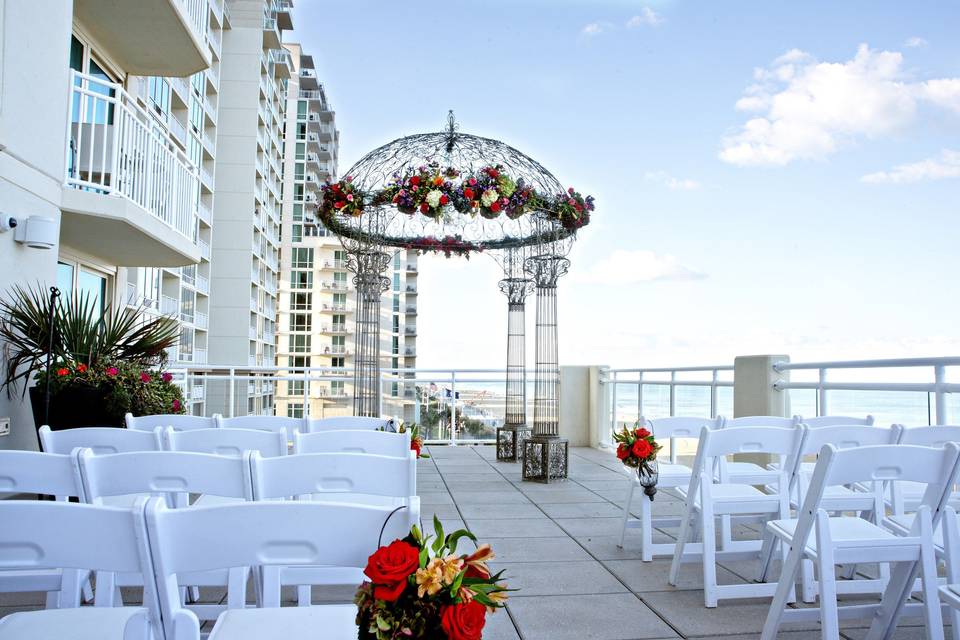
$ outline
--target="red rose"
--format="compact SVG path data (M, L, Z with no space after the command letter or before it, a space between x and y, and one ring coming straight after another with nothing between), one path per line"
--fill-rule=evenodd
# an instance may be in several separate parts
M638 438L645 438L651 435L649 431L642 427L635 430L635 436Z
M339 192L341 189L340 185L336 183L332 185L331 188L334 192Z
M625 443L620 443L617 449L616 455L621 461L627 458L630 454L630 450Z
M477 182L476 178L471 177L468 181L468 182L471 186L475 186L477 183Z
M420 211L425 214L429 212L429 207L428 203L424 202L423 202L420 207Z
M633 455L641 459L645 459L652 453L653 447L646 439L639 439L633 444L632 451Z
M151 381L151 377L148 373L144 372L140 374L140 378L143 383L148 383Z
M66 368L61 368L56 371L57 375L61 377L66 376L70 373L68 369Z
M415 451L418 459L421 454L422 444L419 440L412 440L411 443L411 450Z
M469 188L465 188L463 191L464 198L468 200L473 200L474 196L475 195L473 190Z
M446 195L441 195L441 197L439 201L441 205L446 206L449 202L449 197Z
M173 401L172 405L173 409L174 412L178 412L180 411L182 406L180 400L175 398Z
M387 546L379 548L374 554L369 557L364 573L374 583L374 598L391 602L398 600L408 582L408 577L416 571L419 566L419 549L401 540L396 540Z
M86 372L88 368L86 364L81 363L77 365L77 369L79 373L84 373Z
M441 617L441 624L449 640L481 640L482 632L485 623L486 607L475 601L451 605L443 609Z
M420 180L419 176L412 176L409 181L410 183L411 184L415 186L419 185L420 181Z
M501 208L501 205L499 201L494 201L490 206L490 210L494 212L499 212Z
M342 201L339 201L334 203L334 208L336 209L340 209L344 207L345 205L346 204Z
M498 178L499 176L499 171L494 168L490 168L485 172L489 175L488 176L494 179Z

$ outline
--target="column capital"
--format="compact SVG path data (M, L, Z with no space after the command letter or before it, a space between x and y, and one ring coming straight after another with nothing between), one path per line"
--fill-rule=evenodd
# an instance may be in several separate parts
M570 265L569 259L558 255L540 255L527 258L524 263L524 270L533 280L538 288L555 287L559 278L567 273Z

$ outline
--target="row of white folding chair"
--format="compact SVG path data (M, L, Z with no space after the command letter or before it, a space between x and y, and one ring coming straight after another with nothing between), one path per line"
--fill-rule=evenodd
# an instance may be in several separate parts
M677 585L681 563L698 561L702 563L705 607L716 607L719 599L755 597L773 594L771 585L758 584L718 585L716 575L717 560L756 558L760 549L758 542L725 540L725 546L717 550L715 524L718 517L735 516L741 521L765 522L790 517L790 472L803 430L792 428L749 426L714 430L706 427L702 429L688 487L679 491L686 503L673 556L669 580L672 585ZM779 459L779 467L771 472L776 475L766 481L767 493L746 482L728 479L714 472L719 459L742 453L774 455Z
M923 447L903 444L868 446L840 449L828 443L821 451L803 505L796 518L786 518L769 522L765 529L764 546L769 548L776 540L788 550L762 634L763 640L774 640L782 621L820 621L822 638L838 638L840 617L873 617L869 638L889 638L913 588L913 581L918 569L922 577L923 609L928 638L935 640L943 637L942 620L937 592L936 554L934 548L934 531L939 524L951 485L956 482L960 445L952 442L942 447ZM839 515L831 517L824 499L828 487L892 481L920 482L926 489L910 533L898 537L885 528L860 517ZM837 566L858 563L894 563L881 604L856 605L838 608L835 570ZM817 565L819 608L785 608L794 597L796 577L805 558ZM766 577L769 562L761 573L761 579Z
M279 416L263 416L253 415L225 418L220 414L215 414L211 417L176 414L159 414L135 417L128 412L125 416L125 424L128 429L146 431L151 431L157 427L172 427L178 431L187 431L214 428L239 428L285 432L290 440L295 432L308 433L318 431L340 429L369 429L396 432L395 421L390 418L351 416L320 418L294 418Z
M148 640L200 640L200 626L196 615L182 605L177 577L185 572L221 572L252 565L283 566L300 564L360 568L381 542L404 536L403 525L390 519L391 511L383 507L303 502L269 502L170 510L160 498L139 501L129 510L91 505L72 505L50 502L0 502L0 547L24 552L16 559L36 571L59 567L110 572L139 572L145 579L143 607L86 607L53 611L19 612L0 619L0 639L45 638L100 639L108 636ZM209 640L235 640L270 637L281 630L287 640L314 638L319 628L329 637L356 637L354 605L301 608L230 609L219 616ZM279 604L279 594L270 594L267 600Z
M58 501L65 501L73 497L84 502L84 494L78 465L74 455L46 454L32 451L2 450L0 454L0 489L5 493L28 496L39 495L55 496ZM82 585L89 587L88 573L52 568L37 570L18 568L13 562L0 560L0 593L45 592L47 609L80 606Z

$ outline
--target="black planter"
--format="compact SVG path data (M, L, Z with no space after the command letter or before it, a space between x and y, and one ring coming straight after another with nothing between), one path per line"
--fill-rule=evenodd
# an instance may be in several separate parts
M124 427L124 416L111 413L107 407L105 390L98 387L83 385L70 385L50 394L49 418L45 420L44 411L44 395L45 389L41 386L35 386L29 389L32 410L36 427L48 424L53 431L82 427Z

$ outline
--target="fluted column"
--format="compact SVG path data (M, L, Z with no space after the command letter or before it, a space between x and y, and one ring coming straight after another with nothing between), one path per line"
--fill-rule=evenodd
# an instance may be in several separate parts
M390 263L390 257L387 253L375 251L348 252L347 266L354 274L354 281L357 291L356 330L356 352L354 358L354 415L379 417L381 413L380 345L380 304L382 293L389 288L390 280L382 274Z
M558 279L567 272L570 263L566 258L555 255L541 255L528 258L525 263L525 269L536 285L535 381L534 398L533 435L524 445L523 478L547 482L556 478L567 478L568 446L567 440L559 438L559 417L560 375L558 357L557 288Z
M507 354L505 396L505 415L504 426L497 430L497 460L516 461L520 456L523 441L529 436L531 431L526 422L525 327L525 300L532 287L532 281L525 278L505 278L499 282L500 289L508 298Z

